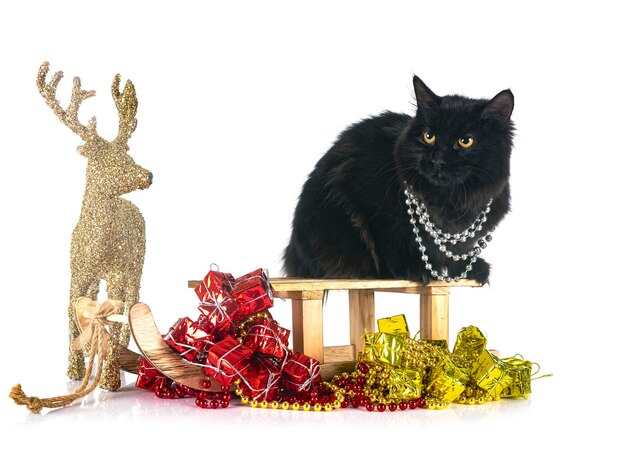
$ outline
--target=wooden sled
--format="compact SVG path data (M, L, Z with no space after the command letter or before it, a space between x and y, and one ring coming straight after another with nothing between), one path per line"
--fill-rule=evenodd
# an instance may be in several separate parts
M404 280L329 279L272 278L270 282L274 291L275 297L291 300L292 306L292 326L293 350L310 356L320 361L322 377L327 380L336 374L353 370L357 354L363 350L363 331L376 332L375 307L374 292L392 292L419 295L420 327L420 339L449 340L449 299L450 289L454 287L481 287L478 282L471 280L447 283L438 281L425 285L417 282ZM323 303L324 291L348 290L349 296L350 344L343 346L324 346L323 337ZM188 287L195 288L201 281L189 280Z
M481 287L476 281L464 280L457 282L433 282L427 285L411 281L399 280L367 280L272 278L270 282L276 297L292 300L292 331L294 351L303 353L320 361L322 377L327 380L336 374L353 370L357 354L363 349L362 335L365 331L376 332L374 297L375 292L393 292L420 295L420 337L424 339L448 339L449 294L452 287ZM163 339L147 304L138 303L129 310L128 320L134 340L141 351L141 355L127 349L121 349L120 358L121 369L133 373L138 373L139 360L142 355L161 373L177 382L199 390L207 390L201 385L207 378L201 367L185 362ZM350 344L343 346L323 346L323 303L324 291L348 290L349 294ZM84 328L89 322L77 312L79 327ZM195 289L200 280L189 280L188 286ZM219 390L219 383L214 381L210 390Z

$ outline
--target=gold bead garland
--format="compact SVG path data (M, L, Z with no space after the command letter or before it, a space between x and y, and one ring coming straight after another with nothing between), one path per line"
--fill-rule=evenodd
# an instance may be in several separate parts
M252 399L244 395L242 389L237 389L235 393L240 399L243 405L248 405L253 408L259 408L266 409L269 407L274 410L280 408L287 410L300 411L298 410L321 412L321 411L330 412L336 409L342 408L342 403L345 399L344 395L338 392L337 387L331 383L323 382L321 387L328 391L335 393L334 399L330 402L317 402L313 403L306 401L300 401L290 402L285 400L281 402L277 401L266 401L268 400L259 401ZM351 375L345 372L345 374L348 378Z

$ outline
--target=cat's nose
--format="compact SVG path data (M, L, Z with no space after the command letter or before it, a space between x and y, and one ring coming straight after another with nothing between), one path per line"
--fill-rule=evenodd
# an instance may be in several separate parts
M443 159L435 158L431 160L435 168L441 168L444 164L445 166L445 162Z

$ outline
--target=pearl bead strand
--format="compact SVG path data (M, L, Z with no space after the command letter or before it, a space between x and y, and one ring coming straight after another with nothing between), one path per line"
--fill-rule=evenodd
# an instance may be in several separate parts
M424 203L419 200L410 186L405 182L405 188L404 193L406 197L405 203L408 207L407 212L410 217L409 221L412 226L412 231L415 235L415 241L421 254L421 259L433 278L442 281L450 282L465 279L482 251L492 239L492 236L488 233L478 240L472 250L463 254L456 254L449 250L445 244L455 245L460 242L464 243L469 239L475 238L477 233L481 231L490 211L493 199L490 199L486 207L478 216L467 229L459 233L447 233L436 227L430 220L430 215ZM428 233L438 247L440 252L453 261L469 261L464 272L454 277L449 276L447 271L439 271L435 270L429 260L422 238L419 233L419 224L423 225L423 229Z

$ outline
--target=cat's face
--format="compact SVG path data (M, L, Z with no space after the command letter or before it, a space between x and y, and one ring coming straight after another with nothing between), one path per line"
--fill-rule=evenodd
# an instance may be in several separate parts
M413 77L418 109L415 116L398 142L396 156L400 176L421 191L431 188L440 189L461 187L467 190L486 190L500 185L509 177L509 162L512 145L513 125L510 118L513 107L513 94L507 90L501 92L491 100L472 99L454 95L441 97L435 95L419 78Z

